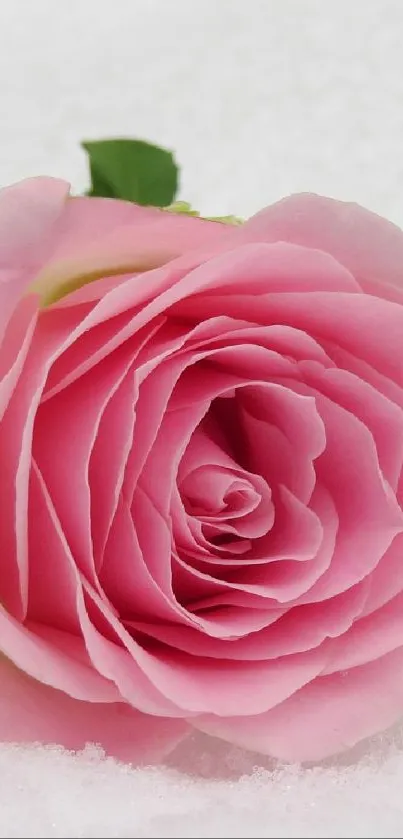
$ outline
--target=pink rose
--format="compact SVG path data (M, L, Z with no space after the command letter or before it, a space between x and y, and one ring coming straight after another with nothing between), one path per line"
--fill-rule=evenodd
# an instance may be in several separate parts
M392 724L403 712L403 232L360 207L308 195L295 196L268 208L238 228L104 199L70 198L65 183L39 177L0 192L0 448L1 454L0 573L0 739L56 741L75 749L94 739L110 753L133 760L161 758L191 727L286 760L320 759Z

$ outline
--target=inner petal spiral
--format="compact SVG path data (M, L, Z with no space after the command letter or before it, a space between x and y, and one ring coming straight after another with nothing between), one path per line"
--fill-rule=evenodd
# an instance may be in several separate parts
M178 470L178 486L186 513L193 521L190 525L194 531L199 529L204 542L209 544L215 553L218 550L227 554L243 554L251 548L251 541L268 533L274 523L274 507L272 501L270 488L263 477L244 468L232 457L228 450L228 444L214 416L209 413L193 434L184 454Z

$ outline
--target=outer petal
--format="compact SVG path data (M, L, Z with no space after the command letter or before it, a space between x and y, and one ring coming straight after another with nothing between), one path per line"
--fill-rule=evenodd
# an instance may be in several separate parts
M63 210L69 186L62 181L49 178L33 178L0 190L0 346L3 342L6 327L20 298L32 280L41 263L44 243L48 238Z
M23 181L0 190L0 268L33 268L39 265L43 256L45 247L54 228L64 209L70 186L64 181L52 178L38 177Z
M133 273L155 268L190 251L200 248L211 248L229 236L227 228L220 224L197 218L171 214L155 208L141 207L129 202L111 199L74 197L68 200L47 249L43 264L43 269L35 284L34 288L49 302L90 281L111 274Z
M312 194L307 193L290 196L263 210L249 220L242 228L242 237L249 241L263 241L268 242L287 241L324 251L332 255L350 271L358 281L391 284L403 289L403 232L395 225L354 203L348 203Z
M145 715L122 703L95 703L76 700L64 693L34 680L18 669L5 658L0 657L0 741L5 742L32 743L37 742L60 745L68 749L79 750L91 741L100 744L107 754L122 760L143 764L153 762L159 762L168 754L187 732L187 725L183 720L167 719Z
M245 718L241 717L223 718L211 715L192 720L193 724L201 730L218 736L235 744L288 761L315 761L345 750L367 737L387 728L399 719L403 712L403 646L396 650L369 664L329 676L319 677L267 713Z

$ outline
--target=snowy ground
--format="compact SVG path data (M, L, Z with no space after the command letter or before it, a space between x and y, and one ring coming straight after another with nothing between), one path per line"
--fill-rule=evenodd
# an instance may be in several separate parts
M246 215L292 191L309 190L358 201L403 225L403 3L399 0L244 0L158 0L0 0L0 183L6 184L25 176L44 173L66 177L78 192L87 185L86 162L78 141L114 135L139 136L174 149L183 170L181 196L206 213ZM403 734L396 732L326 766L300 771L273 767L270 763L200 738L172 757L170 769L133 770L105 760L93 749L78 757L57 751L0 747L0 837L252 837L403 837Z

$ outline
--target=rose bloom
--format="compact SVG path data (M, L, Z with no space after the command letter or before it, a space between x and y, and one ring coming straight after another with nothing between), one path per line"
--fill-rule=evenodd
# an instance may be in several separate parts
M289 197L236 227L106 199L70 197L68 185L56 179L36 178L0 191L0 461L1 473L0 536L0 740L56 742L73 749L95 740L110 754L129 760L160 759L194 728L283 760L317 760L342 750L395 722L403 713L403 232L355 205L309 195Z

